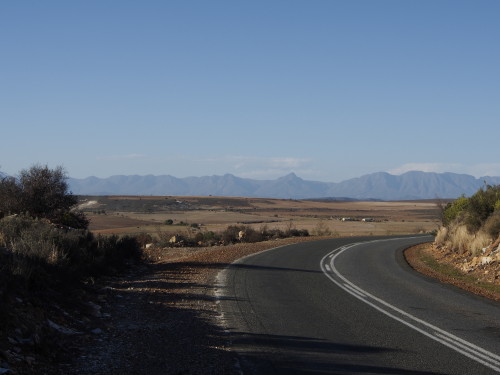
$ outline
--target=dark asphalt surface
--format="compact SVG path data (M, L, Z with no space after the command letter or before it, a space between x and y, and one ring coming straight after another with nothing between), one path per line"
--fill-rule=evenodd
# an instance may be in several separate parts
M427 237L373 242L372 237L326 240L286 246L245 258L227 268L219 277L223 286L219 296L225 324L232 342L231 348L239 354L239 365L244 374L496 374L500 371L500 304L475 296L416 273L404 261L402 250L410 245L431 240ZM364 241L368 242L340 251L343 246ZM443 343L451 343L451 348Z

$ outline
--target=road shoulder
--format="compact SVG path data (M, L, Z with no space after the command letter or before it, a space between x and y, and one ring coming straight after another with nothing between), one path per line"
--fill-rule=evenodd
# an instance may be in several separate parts
M468 274L457 268L457 260L444 253L437 250L432 243L424 243L407 249L404 254L407 262L415 270L425 275L436 279L444 283L450 284L472 293L500 302L500 279L495 274L499 265L497 264L492 267L487 267L479 268L473 273ZM480 277L489 274L489 278ZM489 283L487 279L493 279Z

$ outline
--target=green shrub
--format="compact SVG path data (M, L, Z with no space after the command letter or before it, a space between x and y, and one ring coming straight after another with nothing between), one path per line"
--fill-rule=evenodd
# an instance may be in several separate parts
M447 204L444 210L443 215L443 225L446 227L458 218L464 215L468 205L468 198L462 196L454 201Z
M465 254L478 255L484 247L488 246L495 239L500 235L500 186L494 186L486 185L469 198L461 197L453 202L449 203L443 211L443 227L438 233L436 239L436 243L444 245L452 250L461 254Z
M488 218L500 205L500 186L493 186L487 185L486 188L479 189L475 194L468 198L462 196L456 200L448 204L444 210L443 215L443 224L446 228L452 224L463 223L465 224L470 233L475 233L485 224Z
M481 189L468 199L467 212L465 222L469 231L474 232L478 231L488 218L494 211L497 203L500 199L500 186L491 186L487 185L486 189Z
M500 200L497 200L494 206L494 210L500 210Z

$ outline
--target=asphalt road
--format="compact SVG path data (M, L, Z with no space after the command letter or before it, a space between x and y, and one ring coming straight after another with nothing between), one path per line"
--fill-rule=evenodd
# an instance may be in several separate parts
M230 337L232 349L239 354L238 368L244 374L495 374L500 373L500 304L441 283L417 273L407 265L402 254L403 249L413 244L433 240L429 237L377 239L372 237L325 240L286 246L241 259L219 274L219 298L223 321Z

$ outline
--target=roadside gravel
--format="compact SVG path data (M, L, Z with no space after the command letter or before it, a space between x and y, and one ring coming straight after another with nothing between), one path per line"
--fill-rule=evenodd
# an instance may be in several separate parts
M222 247L158 249L148 250L151 262L136 269L125 277L106 280L99 289L96 298L97 312L92 323L97 327L92 335L81 336L72 341L72 351L76 356L60 366L60 373L84 375L97 374L148 374L152 375L179 374L237 374L235 366L236 360L234 354L229 351L225 334L217 323L218 314L215 293L215 280L218 273L235 260L247 255L283 245L311 240L314 238L290 238L253 244L240 244Z

